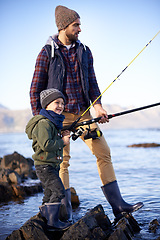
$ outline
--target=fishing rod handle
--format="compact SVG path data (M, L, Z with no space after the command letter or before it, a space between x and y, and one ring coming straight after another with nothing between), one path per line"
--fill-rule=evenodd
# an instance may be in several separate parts
M93 123L96 122L97 122L102 118L100 117L96 118L94 118L90 120L81 122L80 123L76 123L73 127L73 124L71 125L64 126L62 129L62 131L67 130L71 131L80 126L88 125Z

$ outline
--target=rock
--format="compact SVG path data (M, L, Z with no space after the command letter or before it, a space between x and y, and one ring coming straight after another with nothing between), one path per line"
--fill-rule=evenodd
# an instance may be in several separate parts
M1 169L9 169L16 172L22 177L30 177L32 175L34 163L32 159L23 157L23 156L16 152L15 152L12 154L4 156L2 160L1 161Z
M0 166L0 202L6 202L4 201L14 200L18 198L22 198L26 196L28 196L35 193L42 192L42 186L36 175L35 170L33 170L33 160L29 158L25 158L21 155L16 152L12 153L14 154L7 155L2 158L1 157ZM34 179L34 182L28 181L29 177L30 178Z
M153 147L160 147L160 144L156 143L143 143L139 144L134 144L126 146L128 147L142 147L146 148Z
M26 222L21 228L12 232L6 239L7 240L16 240L14 239L23 240L29 240L27 239L34 240L48 240L48 238L44 231L46 226L46 225L40 214L39 213L33 217Z
M0 172L0 182L6 182L10 184L12 183L19 184L23 181L22 180L19 174L16 172L12 170L8 169L2 169Z
M159 225L160 225L157 219L152 220L149 224L149 230L154 233L155 233Z
M125 213L123 218L119 220L115 227L115 229L113 233L112 233L108 239L109 240L129 240L133 239L134 235L134 233L136 233L140 231L140 228L137 222L133 217L131 214L129 214Z
M75 208L78 206L79 206L80 203L79 198L77 194L75 189L72 187L70 188L71 194L71 199L72 207Z
M72 239L72 240L83 239L90 239L94 240L101 239L106 239L107 235L109 235L112 230L111 222L105 214L102 206L100 204L93 209L91 210L83 217L77 222L70 227L63 235L61 239L63 240L67 240Z
M3 202L9 201L13 199L13 193L14 195L12 187L7 183L0 183L0 203Z
M109 219L105 214L102 205L98 205L92 209L88 212L79 220L75 223L67 230L65 232L61 231L57 231L51 232L47 231L47 227L45 219L41 217L41 214L39 213L31 218L19 229L12 232L5 240L12 240L16 239L21 240L42 240L40 239L47 240L71 240L69 239L76 240L106 240L104 239L113 240L129 240L133 239L134 233L140 230L138 224L131 214L124 214L123 218L121 219L113 226Z
M12 184L11 185L7 183L0 183L0 203L9 201L13 200L17 200L17 198L21 199L27 196L29 196L36 193L41 192L43 191L41 183L37 181L33 185L29 186Z
M17 173L13 171L13 173L12 171L9 175L9 181L10 179L11 183L20 184L21 182L21 177L20 177L18 173L17 175Z

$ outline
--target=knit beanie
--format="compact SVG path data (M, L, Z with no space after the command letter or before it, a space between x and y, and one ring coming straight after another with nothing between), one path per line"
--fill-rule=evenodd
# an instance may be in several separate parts
M49 103L50 105L50 103L58 98L62 98L64 101L65 103L65 98L63 94L57 89L52 88L44 90L40 93L40 101L42 108L46 108Z
M56 23L58 30L60 30L64 29L70 24L76 20L78 18L80 18L79 14L75 11L68 8L64 6L63 6L60 5L56 7L55 12L55 17Z

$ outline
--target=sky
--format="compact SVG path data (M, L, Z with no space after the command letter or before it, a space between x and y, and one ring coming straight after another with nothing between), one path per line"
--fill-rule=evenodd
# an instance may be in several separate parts
M134 106L138 107L158 102L160 102L160 32L156 37L130 65L130 63L146 45L160 30L160 0L101 0L97 1L89 0L74 1L70 0L53 0L0 0L0 78L0 104L12 110L18 110L30 108L29 92L35 66L37 56L46 42L49 36L57 33L54 14L56 5L63 5L78 12L81 18L81 32L79 36L79 40L90 48L92 52L94 60L94 67L99 87L102 92L111 84L126 66L129 66L123 73L104 93L102 99L102 104L117 104L123 107Z

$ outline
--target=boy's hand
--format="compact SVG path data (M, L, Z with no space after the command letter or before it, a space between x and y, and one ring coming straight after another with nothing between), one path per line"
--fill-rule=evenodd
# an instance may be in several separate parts
M62 139L64 143L64 145L66 145L70 143L70 139L71 135L70 137L70 131L66 130L64 131L63 131L62 135Z

